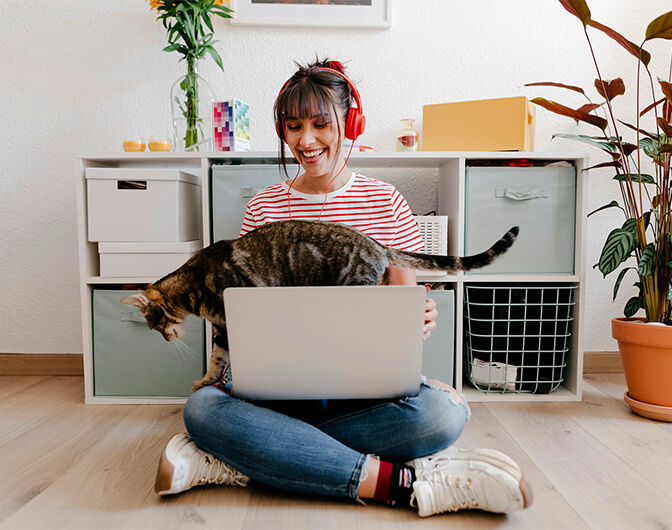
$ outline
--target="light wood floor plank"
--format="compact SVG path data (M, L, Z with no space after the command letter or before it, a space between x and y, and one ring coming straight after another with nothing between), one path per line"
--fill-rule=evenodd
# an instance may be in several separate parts
M498 404L486 405L511 435L515 437L521 447L588 524L592 528L607 528L615 530L666 528L672 518L672 504L669 497L654 486L634 467L625 462L598 439L588 432L573 417L594 414L585 404Z
M30 386L26 387L25 391L15 392L0 400L0 415L2 419L0 435L0 449L6 443L19 436L26 431L45 421L49 421L50 417L59 411L65 410L83 399L83 386L81 377L67 377L48 377L44 380ZM53 395L58 395L58 399L54 399Z
M20 377L12 376L0 376L0 400L4 400L8 396L26 389L46 380L47 376L24 376Z

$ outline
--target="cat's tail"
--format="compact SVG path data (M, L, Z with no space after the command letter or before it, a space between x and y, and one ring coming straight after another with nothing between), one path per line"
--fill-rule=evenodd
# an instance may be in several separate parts
M487 250L475 255L463 257L431 255L402 251L387 247L390 265L425 270L442 270L449 273L461 270L466 271L483 267L492 263L512 246L519 232L518 226L512 228Z

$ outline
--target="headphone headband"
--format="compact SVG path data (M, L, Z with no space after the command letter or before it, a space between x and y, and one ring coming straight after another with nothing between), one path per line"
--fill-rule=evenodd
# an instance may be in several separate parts
M361 98L358 91L355 86L344 73L334 69L325 67L317 67L315 68L335 74L343 78L350 87L357 107L350 107L347 114L345 125L345 137L354 141L359 136L364 132L365 124L365 118L362 107ZM284 132L285 124L284 119L282 122L282 132L276 124L276 130L281 139L284 139ZM291 81L291 77L282 86L278 95L282 93L287 85Z

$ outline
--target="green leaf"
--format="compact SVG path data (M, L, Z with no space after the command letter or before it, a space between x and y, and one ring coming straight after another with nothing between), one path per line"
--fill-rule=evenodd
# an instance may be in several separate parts
M613 200L608 204L601 207L591 212L586 216L589 217L595 213L596 213L602 210L610 208L615 207L621 208L617 201Z
M672 300L672 283L670 283L668 291L667 298L668 300Z
M614 286L613 293L613 297L612 302L616 299L619 288L624 277L628 270L637 270L633 267L627 267L623 269L622 269L618 277Z
M604 276L612 272L624 261L628 258L630 253L634 247L636 240L632 233L628 230L620 228L613 230L608 236L600 256L598 264L599 269Z
M210 55L218 66L219 66L222 71L224 71L222 61L220 56L214 47L210 45L206 46L206 50Z
M644 277L651 276L655 270L657 262L657 256L656 251L654 245L651 243L646 246L646 247L641 256L638 267L638 274Z
M646 40L661 38L664 39L672 39L672 10L654 19L648 26L646 32Z
M635 315L640 308L642 307L641 302L641 298L638 296L629 299L625 306L624 311L625 318L629 318Z
M594 137L583 135L559 133L552 135L552 138L562 138L574 140L594 146L610 154L617 155L619 154L619 149L614 143L606 141L599 141L603 137Z
M645 184L654 184L656 183L654 179L651 175L645 174L640 175L635 173L631 173L629 174L631 182L639 182L641 177L641 182ZM612 178L618 181L628 181L628 174L618 174Z

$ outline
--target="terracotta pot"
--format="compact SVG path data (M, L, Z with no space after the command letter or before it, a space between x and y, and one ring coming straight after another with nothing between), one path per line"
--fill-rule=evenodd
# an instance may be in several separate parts
M639 323L644 319L629 319L613 318L612 323L612 335L618 342L626 380L630 397L640 402L666 407L672 407L672 326L663 326Z

